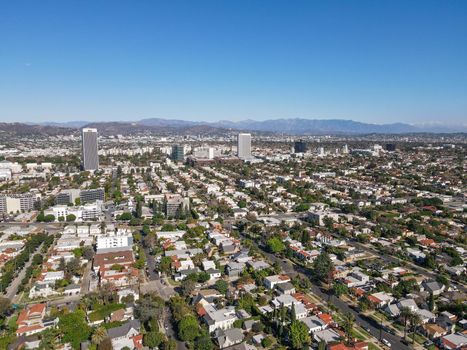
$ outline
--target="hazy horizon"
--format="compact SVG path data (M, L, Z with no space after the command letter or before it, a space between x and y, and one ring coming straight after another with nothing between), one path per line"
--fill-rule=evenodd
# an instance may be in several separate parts
M132 121L149 118L213 121L224 120L240 121L248 119L261 120L284 118L325 119L342 119L375 124L399 123L416 124L465 124L467 118L467 2L463 1L325 1L297 1L292 4L276 0L266 2L241 0L235 1L200 0L161 2L150 1L10 2L3 4L0 14L0 122Z

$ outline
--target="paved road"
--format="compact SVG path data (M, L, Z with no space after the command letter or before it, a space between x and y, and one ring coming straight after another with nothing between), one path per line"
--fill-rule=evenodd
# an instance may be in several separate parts
M350 313L354 315L357 325L361 326L369 331L375 338L380 339L380 325L372 319L359 313L353 309L345 302L335 296L331 296L330 300L342 313ZM270 261L277 262L285 273L292 277L299 275L301 278L310 278L311 274L310 270L301 266L294 264L289 259L282 259L266 251L254 241L253 243L261 250ZM408 350L410 348L402 343L400 337L389 333L383 330L381 333L382 338L388 340L391 344L393 349L402 350ZM312 292L323 300L328 300L329 297L327 293L322 290L319 286L312 284Z
M145 247L139 242L140 248L144 250L146 257L147 271L146 271L149 281L141 285L141 290L143 293L152 292L156 292L163 300L168 301L173 296L178 294L173 287L168 282L167 277L160 277L158 273L155 269L156 267L156 263L153 255L151 255L148 247ZM188 350L184 342L178 340L171 321L172 319L170 308L166 307L161 321L164 333L166 334L169 339L175 339L177 346L177 350Z
M176 342L177 346L177 350L188 350L188 349L183 341L181 341L177 340L177 337L171 321L173 319L171 313L170 308L167 307L165 311L163 316L164 332L167 336L170 339L174 339Z
M29 260L23 267L16 277L10 284L7 288L6 291L6 297L11 300L10 301L14 302L15 298L17 297L17 293L19 286L21 282L25 276L27 268L32 264L33 257L36 253L40 252L41 246L42 248L42 242L36 249L34 252L30 253Z
M86 295L89 291L90 287L91 273L92 263L90 260L86 266L84 271L82 280L81 285L80 295Z

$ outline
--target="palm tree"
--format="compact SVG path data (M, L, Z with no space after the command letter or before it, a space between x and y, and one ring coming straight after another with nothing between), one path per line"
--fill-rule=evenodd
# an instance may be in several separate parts
M349 344L351 343L352 336L352 332L355 320L355 316L352 313L348 312L350 313L345 313L343 316L343 326L346 336L348 345Z
M410 322L412 326L412 332L413 330L412 337L412 344L414 344L415 340L415 336L417 327L422 323L422 320L419 314L413 313L412 314L410 318Z
M408 321L412 315L413 314L411 310L407 307L401 307L399 317L402 319L404 327L404 339L406 339L407 327Z
M105 328L103 327L98 327L94 333L91 338L92 342L93 343L97 345L101 343L107 336L107 332Z

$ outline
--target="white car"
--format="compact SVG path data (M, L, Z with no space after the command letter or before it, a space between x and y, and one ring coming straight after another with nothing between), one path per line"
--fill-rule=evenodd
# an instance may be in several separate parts
M386 346L390 348L391 347L391 343L386 339L382 339L382 343L386 345Z

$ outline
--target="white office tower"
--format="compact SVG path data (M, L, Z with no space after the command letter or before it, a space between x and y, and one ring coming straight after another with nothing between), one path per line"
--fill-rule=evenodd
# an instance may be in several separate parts
M345 144L342 149L342 153L344 154L348 154L349 152L348 146L349 145Z
M240 159L250 159L251 157L251 134L247 133L242 133L238 134L237 155Z
M324 147L319 147L318 150L318 155L319 157L323 157L325 156L325 152Z
M82 128L82 164L84 170L91 170L91 171L99 169L98 146L98 134L97 129L91 128Z

